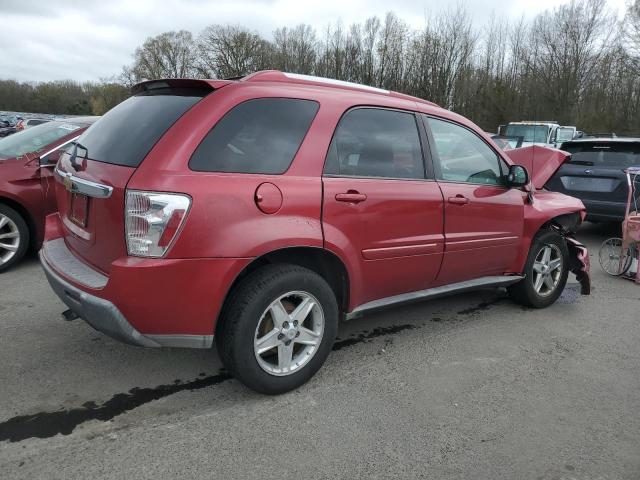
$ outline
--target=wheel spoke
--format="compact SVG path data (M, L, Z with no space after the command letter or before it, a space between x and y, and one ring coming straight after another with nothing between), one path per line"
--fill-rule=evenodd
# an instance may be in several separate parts
M277 346L281 343L278 339L278 330L274 329L256 341L256 352L260 355L268 351Z
M18 232L7 232L9 233L0 234L0 240L5 239L14 238L18 238L19 234Z
M302 325L311 311L315 307L315 303L310 297L306 297L295 309L290 315L291 321L297 321L301 325Z
M535 291L539 293L541 288L544 281L544 275L540 274L537 274L537 276L535 276L534 287Z
M549 291L553 290L554 286L554 280L551 275L548 275L544 277L544 282L545 286L549 289Z
M12 245L0 242L0 249L4 249L12 252L16 252L18 248L18 246L16 245Z
M288 346L284 343L280 343L278 346L278 368L284 373L290 370L292 366L293 350L294 343L290 342Z
M317 345L320 340L320 335L304 327L300 327L299 330L300 334L293 342L308 345Z
M562 264L562 259L560 258L556 258L558 259L551 260L549 264L550 270L551 272L556 270L560 268Z
M552 252L551 247L547 246L543 249L543 255L542 262L543 264L548 265L550 260L551 254Z
M533 269L534 272L538 273L542 273L543 269L543 264L539 262L534 262Z
M284 322L289 320L290 318L284 307L279 299L272 303L269 310L271 314L271 317L276 328L281 328Z
M2 215L0 215L0 228L3 228L9 221L7 217Z

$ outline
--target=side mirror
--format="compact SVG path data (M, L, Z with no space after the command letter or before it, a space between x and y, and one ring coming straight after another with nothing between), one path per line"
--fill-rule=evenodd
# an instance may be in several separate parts
M526 186L529 182L529 175L525 167L518 165L511 165L507 177L507 182L508 186L513 187L521 187Z

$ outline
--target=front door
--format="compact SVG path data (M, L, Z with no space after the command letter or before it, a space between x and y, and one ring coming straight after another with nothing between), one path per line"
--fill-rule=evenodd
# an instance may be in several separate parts
M351 308L366 302L426 288L434 282L441 264L443 248L443 212L442 195L437 182L427 178L416 116L412 113L385 109L357 108L346 113L338 125L328 153L323 179L323 226L326 247L339 253L350 263L350 274L359 278L352 278Z
M525 194L521 190L509 188L503 183L508 166L493 149L472 130L452 122L425 116L424 120L430 131L433 144L434 169L444 197L445 219L444 223L445 243L445 253L437 284L442 285L486 276L506 274L516 258L522 241Z

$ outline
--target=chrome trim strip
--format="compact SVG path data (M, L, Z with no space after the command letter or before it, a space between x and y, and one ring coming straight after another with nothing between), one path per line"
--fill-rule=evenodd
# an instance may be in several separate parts
M145 334L144 336L162 347L187 348L195 348L204 349L211 348L213 343L213 335L155 335Z
M39 155L39 158L42 159L48 155L70 144L71 143L76 141L80 136L80 135L77 136L63 143L52 149L41 155ZM48 164L46 165L41 165L42 167L55 166L55 164Z
M511 276L489 276L461 282L398 295L384 298L368 302L357 307L351 312L346 314L346 320L356 318L367 312L403 304L441 297L451 294L480 289L487 287L507 286L516 283L525 277L516 274Z
M74 176L72 173L62 172L57 166L54 170L56 180L60 182L69 192L78 193L95 198L109 198L113 191L113 187L94 182Z

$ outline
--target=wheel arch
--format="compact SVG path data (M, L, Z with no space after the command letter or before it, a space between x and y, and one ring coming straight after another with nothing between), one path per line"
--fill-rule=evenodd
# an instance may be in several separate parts
M29 245L30 248L36 248L38 244L38 232L33 218L25 207L21 203L14 199L5 195L0 191L0 204L3 204L15 210L25 221L29 230L29 234L30 238Z
M330 251L319 247L303 246L299 247L287 247L271 251L255 258L240 271L229 288L226 294L216 322L216 331L221 324L230 298L239 283L249 275L262 267L272 264L291 264L310 269L320 275L329 285L336 296L339 308L342 313L348 311L350 292L350 279L348 270L343 262L337 255Z

